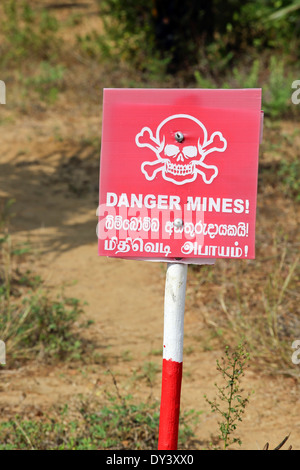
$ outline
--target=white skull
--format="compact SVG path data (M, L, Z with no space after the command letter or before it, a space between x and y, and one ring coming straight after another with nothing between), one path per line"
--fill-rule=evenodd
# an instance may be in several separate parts
M159 153L160 158L166 162L163 171L165 179L180 184L194 180L197 176L195 162L200 162L202 157L202 146L207 138L207 132L203 125L198 121L191 117L173 117L162 123L157 130L159 142L162 149ZM175 137L180 132L183 136L183 141L181 142Z

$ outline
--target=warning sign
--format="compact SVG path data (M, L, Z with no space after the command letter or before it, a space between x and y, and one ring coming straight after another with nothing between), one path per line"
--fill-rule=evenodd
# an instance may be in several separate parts
M104 93L103 124L100 170L100 194L98 212L99 222L97 228L100 255L138 259L187 259L244 258L253 259L255 255L255 235L258 159L262 125L261 100L261 90L181 90L105 89Z

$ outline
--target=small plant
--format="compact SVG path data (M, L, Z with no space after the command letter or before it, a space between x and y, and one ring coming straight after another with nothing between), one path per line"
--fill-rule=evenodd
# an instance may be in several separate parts
M278 174L284 185L284 191L286 195L294 199L295 201L300 202L300 160L297 158L291 162L284 160L280 161L280 166Z
M39 70L39 74L35 76L32 76L24 80L22 80L27 88L24 89L28 90L33 89L38 95L40 99L50 104L54 104L58 98L59 92L63 89L65 69L62 65L58 64L53 66L47 61L43 61L40 65Z
M242 421L242 417L245 411L246 406L249 401L249 396L244 398L241 393L240 383L244 373L246 365L249 359L249 355L246 351L243 343L240 343L235 351L230 351L228 345L225 349L225 355L222 359L221 363L217 359L217 371L220 372L226 384L222 386L215 385L218 391L218 397L211 401L205 396L205 398L211 408L212 412L217 412L221 416L222 420L219 424L220 433L219 437L223 442L225 451L231 444L238 443L240 446L242 443L240 439L232 436L237 427L237 423Z

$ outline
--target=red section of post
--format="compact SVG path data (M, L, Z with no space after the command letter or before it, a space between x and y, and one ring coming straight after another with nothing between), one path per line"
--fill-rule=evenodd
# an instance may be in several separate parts
M163 359L162 378L162 383L161 402L159 431L158 450L177 450L178 442L179 421L180 403L182 376L182 363L175 362L171 360Z

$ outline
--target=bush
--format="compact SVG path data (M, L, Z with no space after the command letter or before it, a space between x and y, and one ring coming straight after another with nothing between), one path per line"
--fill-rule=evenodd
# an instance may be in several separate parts
M213 0L209 2L201 2L194 0L187 3L177 0L166 2L159 0L150 2L146 0L107 0L99 2L100 13L104 23L105 35L100 35L94 32L80 39L85 49L94 54L96 50L105 56L110 56L112 52L122 60L126 60L139 68L147 69L153 60L168 60L168 70L174 72L196 64L204 60L210 69L217 67L225 60L223 65L227 65L242 54L248 53L251 47L257 52L267 49L280 50L290 54L291 41L295 43L295 55L299 54L297 47L299 40L299 9L285 9L291 5L290 0L261 0L241 2L237 0ZM284 7L283 14L272 16L280 7Z

